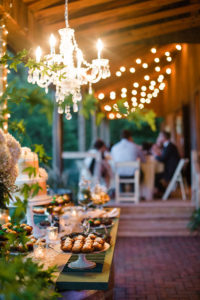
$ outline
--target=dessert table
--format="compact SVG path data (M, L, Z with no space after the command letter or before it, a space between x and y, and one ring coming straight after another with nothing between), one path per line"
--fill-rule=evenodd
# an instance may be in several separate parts
M118 217L113 219L113 226L107 229L110 234L111 238L111 245L109 249L105 252L87 254L86 256L88 260L96 262L96 267L92 269L78 270L70 269L67 264L77 259L77 255L68 253L58 253L49 247L46 251L45 259L41 262L46 268L57 264L58 271L55 275L56 290L65 294L65 299L72 299L71 296L68 298L69 295L73 295L73 298L79 299L79 297L75 297L75 294L82 295L80 299L85 299L85 297L89 295L94 294L94 291L103 291L100 293L104 293L110 292L112 288L110 289L112 275L112 264L115 246L116 241L119 221L120 209L117 209ZM101 232L102 228L97 231ZM97 293L95 292L95 298Z

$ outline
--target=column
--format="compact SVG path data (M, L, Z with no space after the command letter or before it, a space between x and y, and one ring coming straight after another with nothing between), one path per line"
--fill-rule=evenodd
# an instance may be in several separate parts
M62 136L63 130L62 115L57 113L59 112L57 110L57 106L54 102L53 121L52 131L53 141L53 159L52 163L53 171L59 175L61 175L62 171L62 152L63 138Z
M96 140L97 140L98 136L96 121L96 112L95 114L91 116L91 128L92 126L91 133L91 144L93 145Z
M85 124L85 119L83 115L81 114L82 104L81 102L80 104L78 114L78 149L80 152L84 152L86 149L86 141Z

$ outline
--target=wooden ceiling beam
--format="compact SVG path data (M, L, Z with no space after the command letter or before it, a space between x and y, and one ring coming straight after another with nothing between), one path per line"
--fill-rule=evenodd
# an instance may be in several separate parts
M140 28L134 30L124 31L126 32L112 34L102 37L107 47L120 47L120 46L128 43L132 43L140 41L141 42L145 42L145 40L150 39L157 36L161 36L169 33L176 32L186 29L200 26L200 16L191 16L183 18L176 20L164 22L160 24L152 25Z
M87 24L95 23L101 21L111 18L115 17L115 18L123 16L128 18L128 16L137 16L138 12L142 12L144 16L144 14L147 14L159 9L166 5L170 5L169 4L181 2L183 0L161 0L163 1L156 0L154 1L149 0L141 2L140 2L122 7L118 7L114 9L106 10L108 11L97 12L93 14L83 16L75 18L70 18L70 6L69 9L69 23L71 27L76 28L77 28L82 25ZM43 18L41 11L40 14L36 17L40 17L41 23L46 26L46 31L56 31L64 26L65 26L64 20L61 22L54 23L53 19L51 24L50 25L51 21L47 16L47 19Z
M12 16L10 13L7 6L1 5L0 6L0 14L4 17L5 21L5 24L8 31L8 38L7 38L9 46L16 52L21 50L25 48L30 48L32 45L32 41L31 37L28 33L28 28L26 27L20 26L20 25L16 19L16 15L19 18L25 19L20 21L22 25L24 21L27 17L26 13L28 12L25 10L20 10L20 6L16 5L14 6L12 12Z
M200 3L196 4L192 4L176 8L175 8L160 12L151 14L145 16L136 17L119 21L114 18L110 18L108 23L103 22L99 23L95 26L91 26L83 29L79 28L80 35L81 34L86 35L90 35L99 36L102 32L105 33L122 29L133 26L164 19L165 18L167 18L180 15L182 14L196 12L200 10Z
M29 8L35 12L35 14L38 18L50 16L55 14L53 10L57 6L52 7L48 7L57 3L58 3L58 0L40 0L39 3L37 2L30 5L29 4ZM117 0L97 0L93 1L89 0L76 0L78 1L69 2L68 5L69 13L73 13L78 11L89 7L101 5L111 2L115 2ZM65 4L60 4L62 5L57 5L59 13L60 13L64 14L65 8Z

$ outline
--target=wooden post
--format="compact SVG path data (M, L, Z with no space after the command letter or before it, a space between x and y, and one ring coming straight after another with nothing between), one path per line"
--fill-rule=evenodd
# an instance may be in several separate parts
M107 119L105 119L105 127L104 125L105 130L104 137L105 135L105 140L104 141L107 147L111 146L110 145L110 133L109 120Z
M109 120L105 119L103 120L102 121L100 127L100 138L105 142L106 146L109 146L110 142L110 135Z
M53 170L56 174L61 175L62 171L62 149L63 141L62 134L63 130L62 115L58 114L57 107L56 103L55 105L54 103L53 122L52 132L53 138L53 159L52 164Z
M7 45L7 34L8 32L4 23L4 19L1 15L0 17L0 54L0 58L6 53ZM7 69L5 65L0 65L0 97L2 96L4 92L7 87ZM4 118L5 122L3 124L3 129L5 133L8 131L8 123L7 121L9 116L8 114L4 114ZM4 111L7 107L7 100L3 103L1 103L1 105L0 110Z
M80 103L78 115L78 150L82 152L84 152L86 148L86 141L85 124L85 119L84 117L80 112L82 108L82 103Z
M91 122L92 130L91 141L92 146L97 139L98 135L96 121L96 112L95 114L91 116Z

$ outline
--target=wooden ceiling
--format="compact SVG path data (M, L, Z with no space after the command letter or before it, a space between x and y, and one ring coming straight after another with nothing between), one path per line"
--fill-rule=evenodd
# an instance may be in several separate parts
M114 74L122 65L131 66L132 62L139 56L144 59L150 62L150 54L149 49L154 45L161 49L164 45L177 42L182 43L187 42L200 43L200 36L198 33L200 26L200 0L69 0L69 26L75 29L76 39L87 60L96 57L96 40L100 37L103 41L105 48L102 55L110 60L111 71L113 76L107 80L103 80L95 86L96 91L109 90L119 87L119 82ZM48 51L48 40L51 33L57 34L58 29L65 27L64 18L64 0L0 0L0 13L4 19L9 32L8 36L8 40L10 47L17 51L24 48L34 48L39 44ZM124 83L129 81L129 75L127 74L119 80Z

